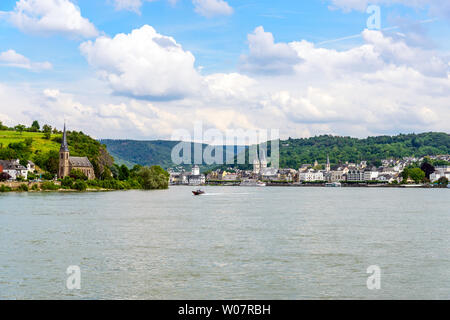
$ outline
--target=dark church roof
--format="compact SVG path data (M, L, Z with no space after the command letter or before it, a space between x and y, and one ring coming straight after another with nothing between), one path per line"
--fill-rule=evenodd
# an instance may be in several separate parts
M62 141L61 143L60 152L69 152L66 133L66 127L64 123L64 128Z
M69 159L70 165L73 167L92 167L92 165L87 157L74 157L70 156Z

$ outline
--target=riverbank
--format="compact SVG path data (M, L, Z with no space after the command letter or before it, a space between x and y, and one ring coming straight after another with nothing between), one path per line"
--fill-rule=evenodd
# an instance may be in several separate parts
M345 188L409 188L438 189L447 188L446 186L442 186L425 184L367 184L341 183L340 187ZM302 187L325 188L329 188L332 186L327 186L325 183L321 184L315 184L309 183L305 184L295 183L266 183L266 187ZM261 188L261 186L241 186L240 183L236 182L235 183L225 182L223 184L219 184L215 182L216 183L207 183L200 186L221 187L250 187ZM200 187L193 185L170 185L173 186Z

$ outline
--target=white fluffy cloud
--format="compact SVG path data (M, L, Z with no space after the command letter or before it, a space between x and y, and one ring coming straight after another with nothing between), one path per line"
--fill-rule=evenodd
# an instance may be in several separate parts
M104 36L97 38L94 42L90 41L81 44L80 49L91 65L98 69L101 77L107 81L115 93L141 98L145 98L157 100L162 99L177 99L193 93L198 89L201 79L194 66L195 58L190 52L186 51L172 38L158 34L151 26L146 25L138 29L134 30L129 34L119 34L112 38Z
M87 19L82 16L79 8L75 4L68 0L18 0L13 11L6 13L11 23L24 32L31 33L35 33L45 35L57 33L64 34L69 36L84 37L88 38L97 36L98 32L94 25Z
M77 88L81 92L102 92L97 99L65 93L68 89L52 88L42 91L26 88L15 91L0 84L0 114L8 114L9 121L30 123L34 119L44 119L52 124L61 123L65 116L73 127L100 137L153 139L158 138L170 138L173 130L183 128L192 130L195 120L202 120L206 126L224 130L232 128L279 128L282 138L326 134L361 136L430 131L448 131L450 96L449 59L433 51L409 45L405 42L378 31L363 31L362 36L365 43L351 49L341 51L317 47L306 40L287 43L274 43L272 35L262 29L252 34L257 42L277 61L283 60L282 69L290 72L276 72L269 77L257 72L246 75L237 72L202 75L195 70L194 57L171 38L160 35L152 27L146 26L127 34L119 34L113 38L101 37L94 42L88 41L81 45L81 51L104 79L100 88ZM108 96L103 89L104 82L117 94ZM292 51L297 55L291 61Z
M245 72L256 74L266 74L270 75L277 74L287 74L293 72L295 65L301 62L302 60L297 53L289 44L283 43L275 43L273 35L269 32L265 32L263 26L255 28L254 33L248 35L249 48L250 52L249 55L243 55L241 58L241 70Z
M25 69L36 71L51 69L52 67L51 63L47 62L33 62L26 57L18 53L11 49L4 52L0 52L0 65Z
M230 15L233 13L233 9L226 1L222 0L192 0L195 7L195 11L199 14L206 17L210 18L215 16L226 15Z

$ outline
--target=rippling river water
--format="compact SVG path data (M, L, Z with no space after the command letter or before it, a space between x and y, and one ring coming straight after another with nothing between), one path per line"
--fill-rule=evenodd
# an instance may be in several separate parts
M350 299L426 299L450 299L450 190L346 188L287 188L208 187L206 196L194 197L189 187L174 187L166 191L139 191L92 193L16 193L0 194L0 299ZM67 290L66 285L66 268L75 264L81 268L81 290ZM372 265L381 267L381 290L367 290L367 268Z

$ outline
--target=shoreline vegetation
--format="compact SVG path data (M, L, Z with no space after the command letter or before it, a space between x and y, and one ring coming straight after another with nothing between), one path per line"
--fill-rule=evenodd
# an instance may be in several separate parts
M60 191L64 192L73 191L83 192L100 191L135 190L149 190L168 189L169 185L169 174L159 166L145 167L136 166L130 170L124 166L119 168L123 175L116 179L111 176L101 179L88 180L86 176L79 170L72 170L69 176L62 179L43 181L8 181L0 182L0 193L9 192L36 192L41 191L45 192L52 191Z
M59 187L54 189L41 188L35 189L28 187L28 185L23 183L17 188L10 187L1 182L0 183L0 194L5 193L69 193L92 192L102 192L125 191L138 190L142 191L159 190L165 190L163 189L152 189L132 188L126 189L90 188L89 187L83 190L64 188ZM353 184L347 185L343 184L340 188L383 188L390 189L388 188L403 189L449 189L444 186L422 185L389 185L391 184L384 185L372 184L374 185L366 184ZM265 187L277 187L284 188L282 187L301 188L323 188L330 189L324 184L269 184ZM216 187L242 187L239 185L227 185L207 184L201 186ZM184 187L191 188L196 186L182 185L174 185L170 187ZM258 189L261 187L252 187Z

